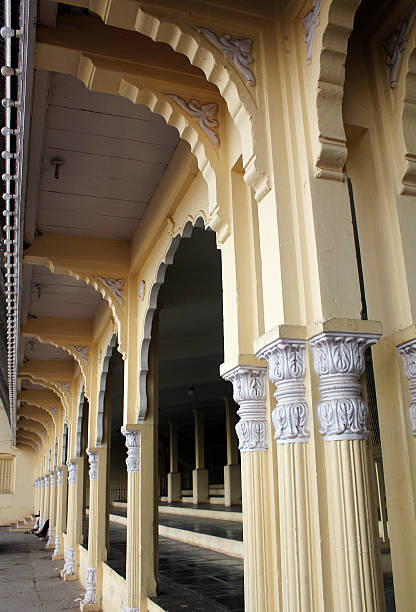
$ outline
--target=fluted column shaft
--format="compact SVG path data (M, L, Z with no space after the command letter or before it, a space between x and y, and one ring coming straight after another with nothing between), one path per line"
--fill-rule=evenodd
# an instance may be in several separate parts
M364 371L364 350L377 341L377 336L362 334L324 332L310 341L313 352L315 368L320 378L320 390L321 398L318 408L322 434L325 440L325 459L328 493L328 513L330 537L333 602L334 609L341 612L381 611L385 608L378 541L378 533L374 502L371 493L367 437L368 433L367 424L368 407L362 399L360 378Z
M280 338L265 347L256 355L267 360L270 379L276 387L275 393L276 405L272 413L277 449L281 568L282 584L282 606L284 611L312 610L312 556L310 532L310 504L308 486L307 444L309 440L309 418L304 381L305 371L305 353L306 341Z
M38 504L39 492L39 488L38 479L36 479L34 483L35 490L34 501L34 514L36 514L38 510Z
M55 472L50 472L49 481L50 479L49 516L49 521L48 540L46 548L54 548L54 537L56 525L55 526L56 516L56 477Z
M62 539L63 535L63 526L64 506L66 502L66 485L65 481L67 472L66 466L57 468L56 489L56 520L55 539L54 544L55 546L52 559L56 560L63 559L63 544Z
M127 596L125 612L138 612L140 608L140 583L141 563L140 546L141 510L140 469L141 459L140 452L141 432L137 430L122 429L122 432L126 439L127 455L126 463L127 467L127 502L128 506L127 515L127 538L126 561L126 576Z
M65 564L61 574L64 580L77 580L78 578L79 553L78 548L80 540L82 520L83 472L83 458L76 458L68 461L68 509L67 532L67 541L65 549Z
M86 578L87 588L81 608L84 610L95 610L101 607L97 604L100 602L102 587L102 567L103 555L105 544L105 532L106 508L105 504L107 467L106 462L106 448L101 447L87 450L90 465L89 474L90 486L89 509L88 561L87 573Z
M236 426L241 454L241 471L244 543L244 579L245 609L251 612L278 609L273 597L274 590L273 585L275 578L271 571L271 562L272 552L270 548L268 509L270 505L270 489L267 453L269 436L266 415L266 368L250 366L238 366L227 372L222 372L223 378L232 382L234 400L239 406L238 414L240 419Z
M42 476L39 480L40 494L39 508L40 514L40 527L41 529L43 525L45 520L44 515L45 517L44 508L44 497L45 493L44 484L44 479Z
M50 486L49 475L45 475L44 480L44 522L45 522L50 519L49 513L50 511ZM49 522L49 527L50 525L50 520Z

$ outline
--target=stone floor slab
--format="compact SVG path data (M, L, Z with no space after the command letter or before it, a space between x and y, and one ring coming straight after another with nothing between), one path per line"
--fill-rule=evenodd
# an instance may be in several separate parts
M8 528L0 527L0 612L20 612L25 609L34 612L64 612L68 610L79 609L79 600L84 587L78 582L64 583L59 577L59 573L63 566L63 561L51 561L51 551L45 551L45 541L41 540L30 534L15 532L9 532Z

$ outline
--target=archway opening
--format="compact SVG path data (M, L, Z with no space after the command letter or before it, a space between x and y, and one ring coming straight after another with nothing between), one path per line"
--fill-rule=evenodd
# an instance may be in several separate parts
M156 493L158 500L158 528L155 534L155 571L158 581L158 604L168 606L174 592L176 601L188 598L187 603L192 606L202 605L214 610L218 604L244 607L243 584L243 561L235 553L242 541L241 502L241 479L237 437L234 429L237 407L232 401L232 386L220 377L219 368L224 356L221 254L216 247L216 235L195 226L190 237L181 239L172 265L167 268L165 281L158 294L158 305L154 316L149 359L149 373L156 391L148 394L149 410L155 417L155 454L157 458ZM195 566L198 562L199 581L189 600L193 582L188 579ZM188 595L182 588L186 583Z

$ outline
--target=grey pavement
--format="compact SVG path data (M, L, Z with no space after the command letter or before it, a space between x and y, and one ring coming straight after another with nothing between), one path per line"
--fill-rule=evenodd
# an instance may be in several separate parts
M79 609L79 602L84 590L80 582L68 582L64 583L59 574L63 566L63 561L51 561L52 550L45 550L45 540L40 540L33 535L22 532L9 532L8 527L0 527L0 612L10 612L26 610L32 612L54 612Z

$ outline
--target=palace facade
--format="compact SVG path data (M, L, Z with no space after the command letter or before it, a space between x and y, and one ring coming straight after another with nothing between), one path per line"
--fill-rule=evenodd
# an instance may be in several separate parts
M80 609L129 612L166 609L160 596L176 598L171 580L163 583L162 542L176 541L240 560L245 582L239 597L248 612L350 612L416 609L416 4L407 0L257 0L188 0L174 3L167 0L22 0L21 5L5 0L1 34L3 47L2 156L3 171L0 375L0 525L8 525L39 512L42 525L49 521L46 547L54 560L63 560L62 581L79 580L86 591ZM221 523L225 514L242 527L242 537L216 536L190 524L204 516ZM167 515L187 517L190 527L168 524ZM186 588L198 590L198 579L190 575Z

